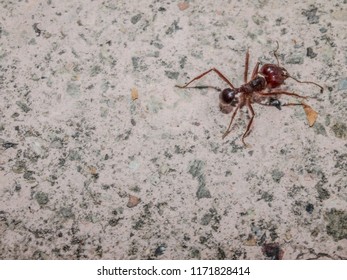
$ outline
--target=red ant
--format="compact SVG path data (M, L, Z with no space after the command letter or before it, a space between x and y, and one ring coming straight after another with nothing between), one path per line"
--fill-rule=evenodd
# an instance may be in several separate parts
M302 103L287 103L283 104L277 99L274 97L282 95L292 96L303 99L309 98L295 93L281 90L277 91L271 91L272 89L279 88L287 78L291 78L300 83L313 84L317 86L321 89L321 94L323 91L323 87L314 82L306 81L301 81L289 75L286 69L280 66L277 52L279 48L279 45L277 41L277 47L273 53L277 61L277 64L265 64L259 69L259 61L254 67L250 81L247 81L249 60L249 50L247 50L245 60L244 83L239 88L235 88L229 80L217 69L213 68L199 75L183 86L176 85L176 87L183 88L213 88L220 92L219 98L221 111L225 113L229 113L236 107L233 113L228 127L222 137L224 139L231 131L231 126L236 115L239 109L246 105L247 106L250 117L246 130L242 137L242 141L245 146L247 146L244 140L249 134L250 130L255 114L252 105L253 103L257 103L261 105L274 106L280 110L281 110L281 106L289 106L302 105ZM216 73L220 78L230 86L222 90L220 88L212 86L203 86L187 87L194 81L198 80L212 71ZM268 97L270 102L266 103L262 103L263 100ZM264 92L265 88L269 91Z

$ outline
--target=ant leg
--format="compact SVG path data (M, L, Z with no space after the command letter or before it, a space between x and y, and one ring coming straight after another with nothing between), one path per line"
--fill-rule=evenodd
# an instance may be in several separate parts
M274 55L277 61L277 65L280 66L279 60L278 57L277 52L279 48L279 44L277 40L276 41L277 47L273 52Z
M262 103L262 101L256 100L255 102L258 104L265 106L270 106L275 107L279 110L281 110L282 103L277 99L272 97L270 97L268 103Z
M249 100L247 100L247 106L249 110L251 117L251 118L248 123L246 130L242 137L242 141L245 146L247 146L247 145L244 140L245 136L246 138L250 132L250 129L253 122L253 120L255 116L255 114L252 106L249 102Z
M272 107L276 107L277 109L281 110L281 107L286 106L303 106L303 103L282 103L277 99L270 98L270 99L269 103L263 103L259 101L256 101L257 104L264 106Z
M294 96L298 98L306 99L310 98L308 97L302 96L295 93L288 92L284 91L280 91L276 92L272 92L266 93L260 92L256 93L262 96L268 96L270 97L274 95L283 95Z
M249 49L247 49L245 60L245 64L244 77L244 83L247 83L248 75L249 59Z
M256 74L257 75L259 68L260 63L258 61L254 68L252 74L251 78L253 78L251 79L255 78Z
M303 106L303 103L285 103L280 106Z
M301 81L289 75L287 76L290 78L291 78L297 82L300 83L312 84L318 86L320 88L320 92L323 93L323 87L318 84L314 82L308 81Z
M223 80L232 88L234 89L235 88L232 84L218 69L214 68L211 69L201 74L193 79L189 82L183 86L176 85L176 87L183 88L189 87L188 86L188 85L197 80L198 80L212 71L213 71Z
M231 131L230 129L234 119L240 107L240 102L237 107L236 107L234 112L233 113L228 127L224 134L223 133L222 139L224 139Z

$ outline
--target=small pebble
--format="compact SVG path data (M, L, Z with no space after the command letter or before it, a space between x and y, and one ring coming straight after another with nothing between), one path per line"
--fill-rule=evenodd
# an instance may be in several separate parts
M184 1L185 2L181 2L177 4L178 7L180 11L184 11L185 10L189 7L189 3Z
M166 246L165 245L161 245L157 247L155 251L155 256L163 255L166 249Z
M339 90L343 90L347 89L347 78L342 78L344 79L340 79L338 83L338 90L341 91Z
M129 195L129 199L127 205L127 207L132 208L138 205L141 201L141 199L135 196L131 195Z
M131 97L133 101L137 99L138 99L138 92L137 88L132 88L131 93Z

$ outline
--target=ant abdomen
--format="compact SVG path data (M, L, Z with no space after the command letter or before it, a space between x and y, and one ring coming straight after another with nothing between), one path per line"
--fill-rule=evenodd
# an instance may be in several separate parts
M270 88L274 88L278 87L283 84L285 80L289 77L288 73L284 68L274 64L264 64L261 68L259 72L261 74L265 77L267 83L267 87Z
M236 93L235 89L227 88L222 91L221 92L219 96L220 102L224 104L230 104L234 101Z
M227 88L223 90L222 90L219 96L220 103L219 104L220 109L222 113L228 114L231 112L238 101L238 100L236 97L237 91L236 93L235 89Z

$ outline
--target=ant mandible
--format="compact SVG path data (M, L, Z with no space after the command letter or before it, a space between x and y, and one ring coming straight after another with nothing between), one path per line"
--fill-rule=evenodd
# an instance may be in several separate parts
M303 99L309 98L292 92L285 91L278 89L284 82L287 78L291 78L299 83L313 84L319 87L322 94L323 91L323 87L314 82L306 81L300 81L290 75L286 69L280 66L279 60L277 54L279 47L277 40L277 48L273 52L278 64L265 64L259 69L260 64L258 61L253 70L250 81L248 81L249 50L247 50L245 60L244 83L239 88L235 88L231 82L216 68L212 68L196 77L183 86L176 85L176 87L183 88L197 88L201 89L206 88L212 88L220 92L219 98L221 111L225 113L229 113L234 109L229 125L222 137L224 139L231 131L231 126L237 113L242 107L247 106L250 117L246 130L242 137L242 141L245 146L247 146L244 140L249 134L255 115L252 105L254 103L260 104L260 105L273 106L280 110L282 106L289 106L302 105L302 103L287 103L283 104L275 97L282 95L292 96ZM230 86L222 90L220 88L212 86L197 86L189 87L190 84L211 72L214 72L225 82ZM269 98L269 103L261 103L265 98ZM272 91L273 89L277 89L277 91ZM268 91L264 92L267 88Z

